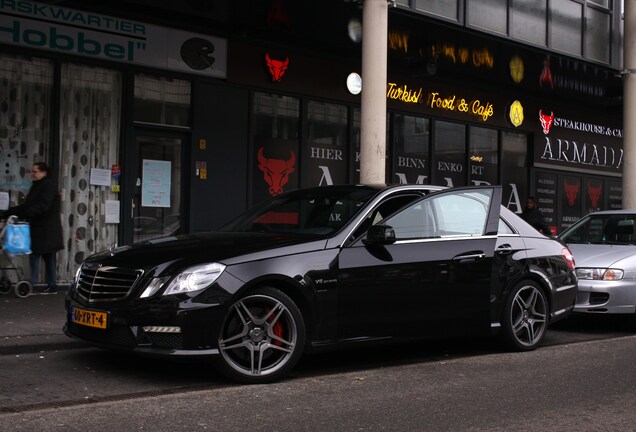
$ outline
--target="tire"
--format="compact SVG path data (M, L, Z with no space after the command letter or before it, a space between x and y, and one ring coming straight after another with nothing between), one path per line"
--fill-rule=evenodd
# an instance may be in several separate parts
M515 351L529 351L535 349L544 339L549 322L549 313L547 297L541 288L533 281L527 280L521 282L514 287L506 300L502 320L502 332L503 342L511 349Z
M285 294L275 288L265 287L248 292L230 307L224 319L218 341L220 355L216 365L220 372L234 381L252 384L266 383L276 381L285 376L297 363L303 351L306 337L304 320L300 311L294 302Z
M22 280L24 281L19 281L15 286L14 291L15 295L20 298L25 298L29 296L32 292L32 286L30 282L26 281Z

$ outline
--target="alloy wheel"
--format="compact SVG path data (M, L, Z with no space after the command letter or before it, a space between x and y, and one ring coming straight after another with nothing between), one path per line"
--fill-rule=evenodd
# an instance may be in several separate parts
M296 307L286 295L272 289L261 293L255 293L242 298L232 305L224 322L219 340L219 347L225 370L235 377L247 382L256 382L278 378L294 365L298 358L304 342L304 327L301 316Z
M539 288L533 285L523 285L513 296L510 312L510 317L512 329L514 336L520 345L531 348L536 346L542 339L547 327L547 302L543 293Z

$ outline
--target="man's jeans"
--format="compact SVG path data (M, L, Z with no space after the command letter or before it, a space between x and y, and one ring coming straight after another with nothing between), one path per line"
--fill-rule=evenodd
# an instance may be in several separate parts
M34 286L39 281L39 272L40 258L44 258L45 266L46 281L49 287L56 287L57 280L56 271L56 253L47 253L43 254L29 254L30 272L30 283Z

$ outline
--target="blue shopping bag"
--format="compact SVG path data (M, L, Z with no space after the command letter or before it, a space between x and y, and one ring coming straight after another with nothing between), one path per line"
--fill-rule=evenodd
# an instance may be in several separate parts
M31 254L31 247L30 226L26 223L9 223L6 227L6 229L3 241L3 247L6 253L15 255L24 254Z

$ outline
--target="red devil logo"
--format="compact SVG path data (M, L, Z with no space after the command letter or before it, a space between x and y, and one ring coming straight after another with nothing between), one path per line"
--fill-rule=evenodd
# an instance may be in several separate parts
M570 207L574 206L575 202L580 190L580 183L577 179L574 184L569 184L567 180L565 180L564 183L565 192L567 199L568 204Z
M266 158L263 153L263 148L261 147L258 151L258 167L264 174L264 179L269 186L269 193L273 196L277 195L283 192L283 188L289 179L289 175L295 171L295 167L294 167L296 160L295 153L290 151L291 156L289 160L273 159Z
M602 184L598 184L597 186L594 186L590 183L588 183L587 188L587 192L590 199L591 205L591 207L595 209L598 208L599 199L600 199L602 192Z
M555 117L554 113L552 111L550 116L548 116L543 114L541 109L539 115L540 121L545 135L548 135L551 128L553 124Z
M272 81L276 82L280 82L286 71L288 67L289 63L289 59L287 56L284 61L279 60L271 59L268 52L265 57L267 66L268 66L270 73L272 77Z

